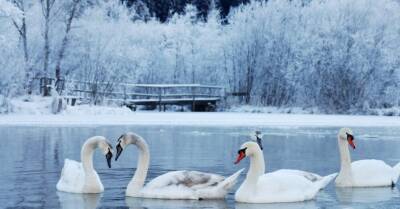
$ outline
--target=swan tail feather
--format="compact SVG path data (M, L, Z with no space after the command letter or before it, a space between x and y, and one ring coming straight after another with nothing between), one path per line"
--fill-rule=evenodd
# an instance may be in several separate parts
M224 179L219 185L221 187L225 190L228 190L233 187L236 183L238 178L243 171L245 169L240 169L240 170L236 172L230 176Z
M318 190L325 188L338 174L339 173L335 173L322 177L322 179L315 183L317 183Z
M394 171L393 182L391 183L396 184L397 181L400 175L400 162L398 163L393 167Z

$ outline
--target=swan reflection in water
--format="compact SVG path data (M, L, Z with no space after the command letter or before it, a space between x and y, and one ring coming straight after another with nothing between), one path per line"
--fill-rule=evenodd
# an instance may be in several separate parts
M61 192L57 192L57 195L62 209L96 209L98 205L101 198L101 194L81 194L71 193Z
M341 188L337 187L336 190L336 195L338 200L343 203L371 203L391 200L392 198L399 197L399 192L397 188L396 187L390 188L392 187L385 187L357 188Z
M194 200L176 200L158 199L144 198L126 197L125 201L127 206L131 209L143 209L147 208L158 209L171 209L182 208L199 209L203 208L212 209L229 209L225 199L217 200L200 200L202 201Z
M305 201L303 202L281 203L271 203L261 204L241 203L235 203L235 209L316 209L320 208L316 206L315 201Z

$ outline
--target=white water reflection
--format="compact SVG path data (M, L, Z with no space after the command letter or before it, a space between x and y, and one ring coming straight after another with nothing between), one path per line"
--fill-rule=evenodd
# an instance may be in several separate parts
M372 203L376 202L389 201L393 198L399 197L399 192L397 188L395 186L394 188L388 187L375 187L369 188L365 187L367 188L336 188L335 190L337 198L340 202L345 203Z
M318 209L317 205L316 205L315 201L305 201L305 202L285 203L278 203L262 204L258 204L240 203L236 203L235 205L235 209Z
M200 200L202 201L194 200L166 200L160 199L140 198L126 197L125 201L127 206L131 209L145 209L149 208L156 209L173 209L180 208L201 209L205 208L210 209L228 209L228 205L224 199L220 200Z
M98 205L101 198L101 194L78 194L61 192L57 192L57 195L62 209L96 209Z

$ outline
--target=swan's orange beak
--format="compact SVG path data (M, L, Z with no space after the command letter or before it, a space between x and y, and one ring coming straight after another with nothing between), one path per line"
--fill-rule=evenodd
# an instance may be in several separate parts
M235 160L234 164L238 164L242 159L246 157L245 152L244 150L240 150L239 149L238 154L236 161Z
M347 140L350 146L354 149L356 148L355 144L354 143L354 137L352 135L348 135L347 138Z

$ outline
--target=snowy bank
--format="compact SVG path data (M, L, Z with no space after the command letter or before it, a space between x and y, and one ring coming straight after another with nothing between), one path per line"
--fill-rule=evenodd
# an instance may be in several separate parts
M310 114L303 114L310 112L299 109L291 109L287 111L283 109L276 109L269 107L262 109L256 109L250 106L235 109L239 112L209 112L205 113L189 112L133 112L126 107L96 106L87 105L69 106L62 112L56 115L51 114L50 108L51 102L51 97L44 98L44 97L35 96L28 98L20 98L11 100L10 103L11 110L9 114L0 115L0 126L12 125L35 126L74 126L83 125L87 126L96 125L168 125L191 126L316 126L336 126L365 127L387 127L400 126L400 117L370 116L334 115Z
M322 113L317 109L319 108L311 108L291 107L284 107L264 106L244 105L235 105L225 110L228 112L233 112L254 113L277 113L282 114L280 113L289 114L318 114Z
M91 115L77 114L43 115L39 117L34 115L0 115L0 125L5 126L11 125L34 126L68 126L83 125L87 126L96 125L151 125L206 126L297 126L309 126L322 127L331 126L340 127L344 126L357 127L400 127L400 117L370 116L327 115L284 114L269 114L261 113L257 114L247 113L222 113L224 112L208 113L176 112L128 112L125 114L113 114Z

